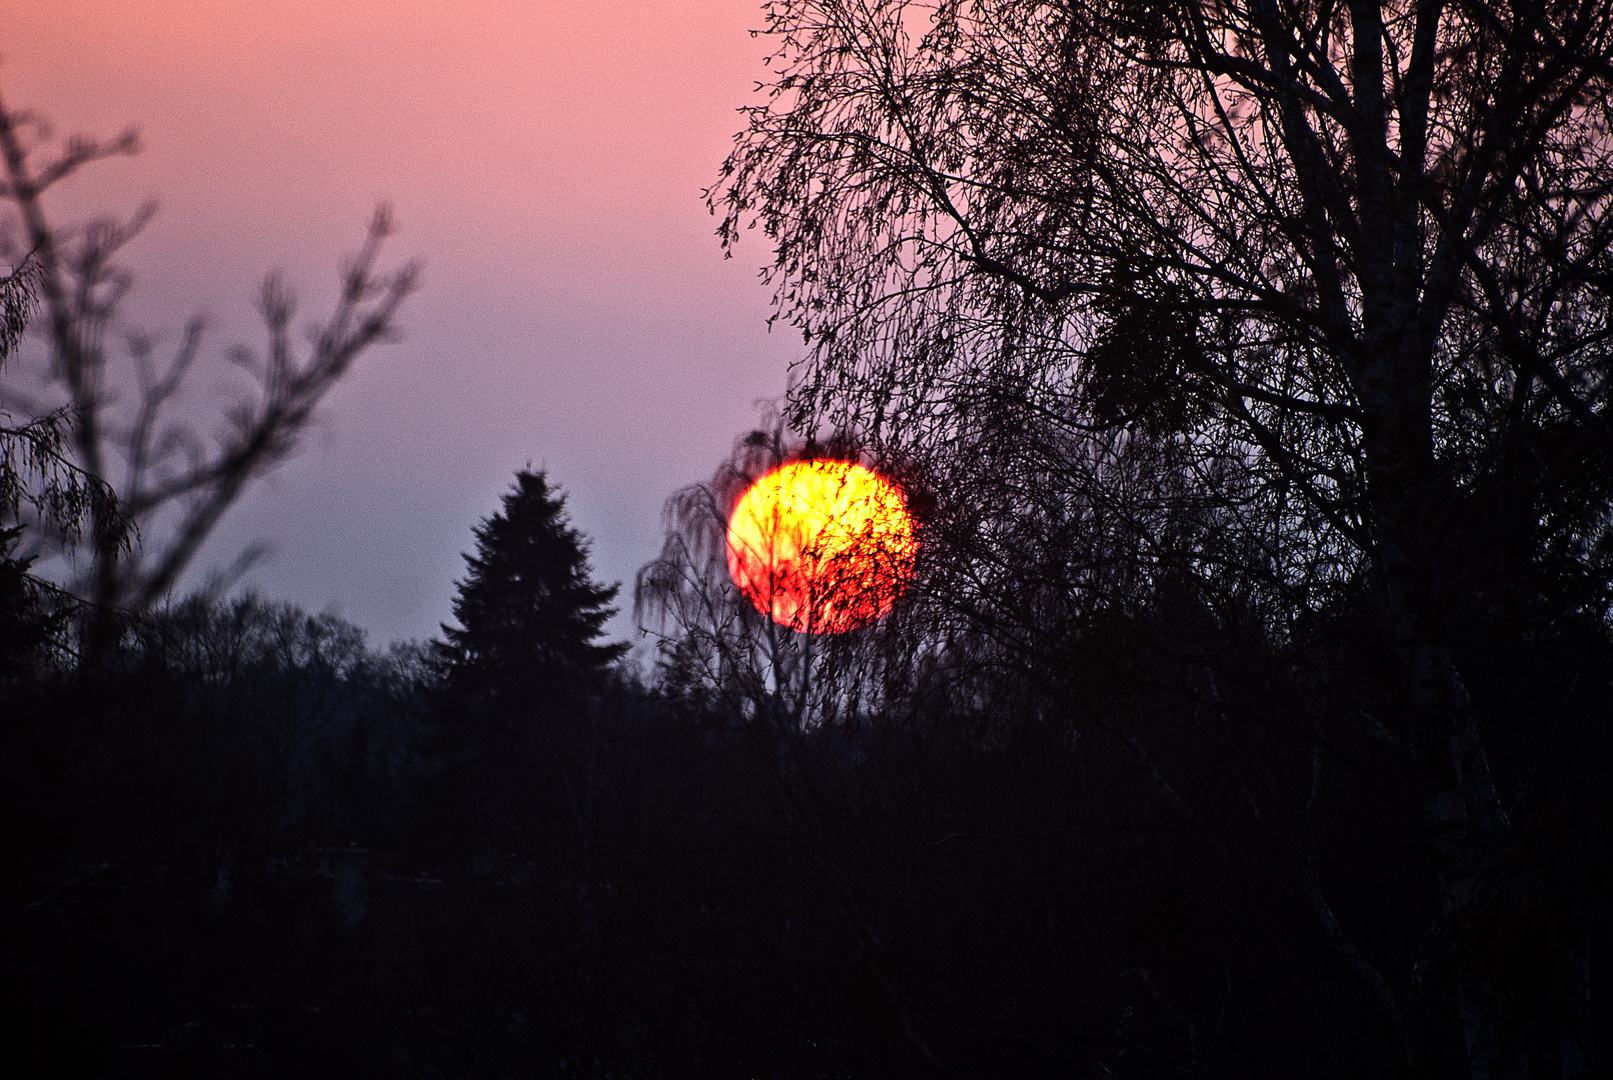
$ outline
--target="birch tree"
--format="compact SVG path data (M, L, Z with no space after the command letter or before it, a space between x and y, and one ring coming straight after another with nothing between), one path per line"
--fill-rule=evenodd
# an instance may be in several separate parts
M1437 881L1469 1069L1474 1077L1589 1074L1588 933L1600 826L1578 833L1574 852L1545 853L1541 835L1520 830L1492 776L1486 738L1452 649L1457 618L1503 618L1508 589L1553 595L1551 618L1584 618L1607 628L1610 415L1613 6L1604 1L1264 0L1179 4L1131 0L777 0L766 8L771 75L709 197L728 247L758 227L774 249L765 273L776 290L776 317L798 327L808 345L790 405L798 429L849 431L996 482L999 516L1027 499L1089 505L1113 473L1088 463L1143 450L1160 461L1156 503L1197 499L1204 527L1184 544L1154 544L1146 527L1132 530L1135 574L1184 569L1261 595L1275 639L1350 596L1362 597L1375 640L1372 716L1357 719L1405 758L1417 785L1416 826ZM1510 969L1492 962L1498 927L1537 919L1518 898L1540 886L1565 898L1555 917L1574 928L1534 961L1555 973L1550 1060L1526 1051ZM1396 1023L1404 1021L1397 994L1335 923L1328 928ZM1553 797L1599 823L1609 800L1563 775ZM992 466L1008 459L1037 463L1036 484ZM1537 589L1544 566L1583 588ZM1602 739L1606 721L1590 721L1585 752Z

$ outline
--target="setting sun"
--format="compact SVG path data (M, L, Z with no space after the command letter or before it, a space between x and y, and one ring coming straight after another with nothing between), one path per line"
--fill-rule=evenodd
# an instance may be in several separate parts
M913 522L900 489L877 473L859 464L830 460L808 460L786 464L755 481L732 509L727 537L728 566L735 584L758 609L783 626L810 633L837 633L860 627L887 615L910 580L917 546Z

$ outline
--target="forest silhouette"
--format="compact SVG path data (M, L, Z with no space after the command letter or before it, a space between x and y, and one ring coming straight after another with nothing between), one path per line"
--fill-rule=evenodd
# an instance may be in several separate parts
M647 670L602 637L618 591L597 581L556 479L528 467L479 524L441 638L376 650L344 620L219 587L174 600L171 587L249 484L292 455L321 398L363 352L389 338L416 275L376 269L391 220L380 211L305 359L290 348L290 295L272 278L261 294L268 344L215 445L162 418L201 355L197 325L162 368L139 338L115 356L103 333L127 285L115 254L146 218L59 229L38 198L55 181L137 141L45 143L33 119L0 105L7 188L27 238L0 289L0 360L10 364L29 324L48 341L59 405L0 420L0 791L13 842L0 896L0 951L14 1075L794 1077L934 1076L1587 1078L1613 1057L1609 856L1613 851L1613 472L1608 342L1613 341L1613 3L1415 1L1338 4L779 0L766 9L771 74L707 197L728 248L764 236L777 319L803 332L804 354L781 414L740 439L709 481L672 494L661 554L638 574L631 607L656 649ZM759 611L728 574L727 515L752 481L783 464L817 458L864 462L899 484L917 529L905 591L887 616L842 634L800 634ZM40 576L51 556L72 556L70 578Z

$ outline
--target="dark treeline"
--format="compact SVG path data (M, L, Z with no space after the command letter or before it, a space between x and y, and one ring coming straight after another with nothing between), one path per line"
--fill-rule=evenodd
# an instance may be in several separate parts
M640 585L641 610L666 616L661 660L649 684L622 669L598 632L613 592L589 580L584 547L543 475L521 473L501 512L482 523L445 639L377 654L350 624L255 598L189 600L131 621L90 670L46 641L8 653L1 786L13 832L0 927L13 1063L25 1075L735 1076L1016 1075L1460 1075L1466 1062L1447 944L1405 930L1438 924L1437 885L1411 819L1412 777L1366 733L1318 741L1315 724L1358 713L1371 690L1346 651L1302 667L1272 646L1257 614L1215 607L1188 583L1167 581L1064 627L1053 653L1031 653L1014 632L929 634L938 613L922 594L886 624L827 641L780 632L701 566L698 514L686 519ZM1460 646L1518 829L1581 853L1611 753L1573 719L1608 714L1613 651L1598 621L1545 627L1522 617L1467 634ZM1519 1023L1548 1035L1560 1017L1551 946L1523 925L1498 928L1489 958L1520 986ZM740 448L738 477L774 452L755 438ZM1349 600L1341 601L1328 642L1348 642ZM1603 919L1594 926L1593 963L1612 945ZM1548 878L1529 903L1561 902ZM1390 1015L1374 979L1398 995ZM722 484L686 493L685 510Z

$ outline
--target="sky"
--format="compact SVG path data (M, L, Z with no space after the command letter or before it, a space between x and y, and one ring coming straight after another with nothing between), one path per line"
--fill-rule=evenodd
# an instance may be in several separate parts
M135 280L125 320L172 342L192 312L209 319L212 367L197 386L216 403L230 392L226 348L262 342L250 299L266 271L285 271L310 322L333 305L339 260L357 247L376 201L391 201L400 230L388 254L423 263L423 286L402 311L403 340L373 349L330 397L301 455L252 489L201 552L192 583L257 542L270 550L242 584L364 626L375 643L438 633L478 520L496 510L516 471L531 462L567 491L573 524L590 538L596 577L624 584L613 636L630 638L632 575L660 549L662 503L679 487L708 478L768 402L781 396L801 338L782 326L768 332L769 295L756 273L769 252L760 236L725 261L700 191L713 182L756 82L765 76L758 0L0 0L0 87L10 107L36 110L60 132L111 136L133 124L143 137L139 156L94 164L55 192L50 208L61 223L158 200L160 213L126 252Z

